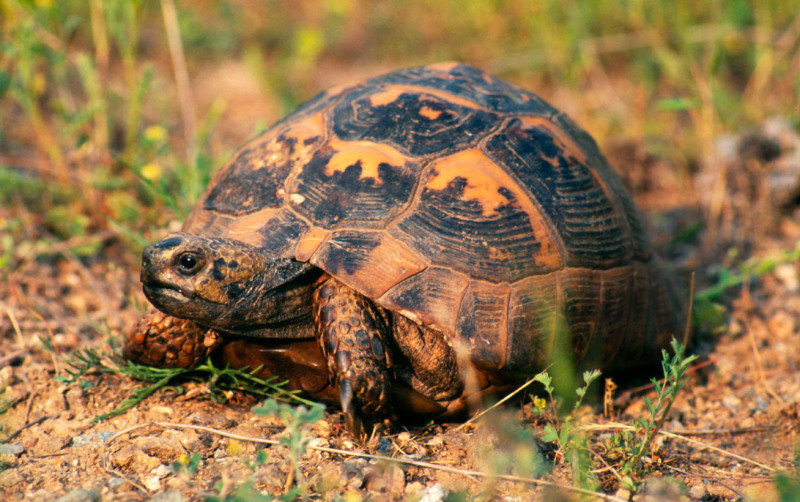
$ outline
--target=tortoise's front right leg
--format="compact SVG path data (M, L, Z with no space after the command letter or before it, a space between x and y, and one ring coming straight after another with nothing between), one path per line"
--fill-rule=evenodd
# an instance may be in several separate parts
M141 364L159 367L193 368L202 361L222 342L222 338L213 330L203 328L190 320L180 319L152 309L139 319L127 336L122 351L122 357Z
M367 298L335 279L327 276L322 278L314 293L313 302L314 321L318 340L326 358L329 376L339 387L341 405L353 433L361 433L358 414L377 415L388 412L392 385L390 372L391 356L387 342L389 324L384 312Z

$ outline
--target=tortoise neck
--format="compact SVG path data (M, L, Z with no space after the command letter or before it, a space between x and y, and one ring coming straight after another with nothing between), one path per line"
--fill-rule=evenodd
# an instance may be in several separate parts
M234 303L226 314L213 321L217 328L223 331L243 336L262 338L302 338L313 337L313 325L311 304L315 282L323 272L309 264L287 259L278 259L267 263L266 267L248 284L246 292Z

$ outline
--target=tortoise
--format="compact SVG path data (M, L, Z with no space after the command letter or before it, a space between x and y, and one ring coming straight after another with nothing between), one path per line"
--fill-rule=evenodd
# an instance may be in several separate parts
M145 295L155 307L134 326L123 348L125 357L151 365L191 367L211 353L231 366L257 368L262 376L276 376L319 400L340 404L350 421L363 416L453 417L470 410L475 397L505 389L540 371L559 352L577 364L621 371L651 362L681 329L685 305L648 243L642 219L632 199L592 138L569 118L533 94L466 64L443 63L399 71L321 93L241 148L218 173L184 224L183 231L149 247L143 252L141 278Z

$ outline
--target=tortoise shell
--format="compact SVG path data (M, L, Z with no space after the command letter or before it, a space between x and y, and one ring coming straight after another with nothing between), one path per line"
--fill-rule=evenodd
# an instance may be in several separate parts
M185 224L185 232L236 239L262 248L271 255L310 262L385 308L442 332L451 345L465 348L477 366L487 370L528 371L544 362L567 332L572 338L571 349L578 360L587 354L619 368L655 352L679 332L682 310L649 249L641 218L632 199L589 135L541 98L468 65L448 63L400 71L322 93L243 147L214 179Z

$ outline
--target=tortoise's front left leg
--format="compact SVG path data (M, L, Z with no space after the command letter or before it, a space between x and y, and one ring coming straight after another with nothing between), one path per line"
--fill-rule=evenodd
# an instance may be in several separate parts
M329 377L339 385L341 405L352 431L359 433L359 414L372 416L386 413L390 407L389 398L391 394L391 356L387 341L390 327L386 314L367 298L333 278L326 276L320 280L313 297L314 319L317 337L327 361Z
M189 320L177 318L152 309L139 319L127 336L122 351L122 357L141 364L160 367L192 368L201 362L223 341L219 334L212 330L204 328Z
M335 403L338 399L335 388L328 383L326 364L316 340L271 341L239 338L225 339L213 330L204 328L191 321L170 316L153 309L139 319L127 336L122 351L123 357L134 362L157 367L193 368L206 359L212 352L217 351L215 358L219 364L233 368L254 371L256 376L265 380L272 379L286 383L288 390L302 390L314 399Z

